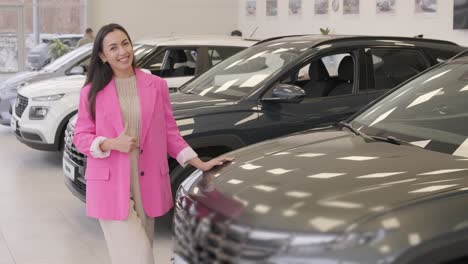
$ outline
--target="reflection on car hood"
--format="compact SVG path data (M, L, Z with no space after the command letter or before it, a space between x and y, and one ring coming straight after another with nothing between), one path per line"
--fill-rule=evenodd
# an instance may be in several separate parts
M79 93L81 89L84 85L86 76L80 75L74 75L72 76L64 76L45 80L33 83L25 86L19 90L19 93L24 96L29 97L45 96L50 95L65 93Z
M0 89L4 89L11 88L20 84L25 83L32 82L42 78L41 77L48 75L48 73L43 71L24 71L26 72L21 72L14 75L6 80L0 85Z
M418 200L435 197L443 193L468 186L468 161L464 158L426 150L418 147L396 145L380 142L367 142L362 138L348 132L332 130L301 134L267 142L232 153L237 158L233 163L214 171L204 174L188 191L193 198L212 210L229 217L242 224L268 229L303 232L344 232L356 221Z
M206 109L210 109L209 111L211 112L213 108L225 109L226 105L233 105L235 102L222 99L218 99L205 97L197 95L188 94L180 93L170 93L170 100L172 104L174 115L176 119L183 117L197 115L194 111Z

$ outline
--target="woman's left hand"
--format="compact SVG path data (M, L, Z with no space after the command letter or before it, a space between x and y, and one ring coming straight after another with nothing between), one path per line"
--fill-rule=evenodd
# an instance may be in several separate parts
M212 169L213 167L222 165L226 162L229 162L234 160L234 158L232 157L225 157L221 156L202 163L198 168L203 171L208 171Z

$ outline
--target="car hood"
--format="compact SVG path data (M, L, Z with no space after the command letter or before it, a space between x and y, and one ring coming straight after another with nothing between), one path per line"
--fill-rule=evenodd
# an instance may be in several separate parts
M71 76L66 76L49 79L33 83L25 86L19 90L20 94L27 97L32 97L52 95L64 93L79 93L81 89L84 85L86 76L81 75L75 75Z
M12 88L18 86L19 84L23 84L32 82L46 78L50 73L43 71L27 71L25 72L21 72L14 75L3 82L0 86L0 90L5 89Z
M267 229L301 232L344 232L361 221L372 219L375 215L424 199L431 199L446 192L457 191L468 185L468 160L459 157L427 150L414 146L394 145L389 143L370 141L344 131L320 131L320 132L300 134L251 146L230 154L237 158L234 162L216 170L200 175L187 191L192 198L211 210L228 217L241 224ZM189 180L182 185L186 188Z

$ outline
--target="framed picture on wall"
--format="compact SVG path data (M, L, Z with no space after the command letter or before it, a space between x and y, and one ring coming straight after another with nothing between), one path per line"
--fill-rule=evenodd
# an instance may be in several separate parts
M424 14L436 14L438 9L437 0L415 0L415 13Z
M266 3L266 16L272 17L273 16L277 16L278 14L278 4L277 0L267 0Z
M314 13L317 15L324 15L328 14L329 10L329 0L315 0L314 7Z
M359 8L360 6L359 0L343 0L343 14L347 15L350 14L359 14L360 10Z
M246 0L245 11L246 9L246 16L249 17L255 17L256 15L256 0Z
M302 13L302 0L289 0L289 15L292 16L300 16Z
M376 0L376 13L379 14L395 14L396 12L396 0Z
M454 0L454 10L453 25L453 29L468 29L468 1L466 0Z

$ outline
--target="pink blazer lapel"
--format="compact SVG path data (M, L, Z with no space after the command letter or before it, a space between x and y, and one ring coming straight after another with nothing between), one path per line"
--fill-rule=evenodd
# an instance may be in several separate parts
M136 77L141 110L141 126L140 143L143 144L148 131L154 110L154 106L156 99L156 89L153 88L151 75L145 73L138 69L136 69Z

